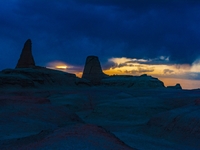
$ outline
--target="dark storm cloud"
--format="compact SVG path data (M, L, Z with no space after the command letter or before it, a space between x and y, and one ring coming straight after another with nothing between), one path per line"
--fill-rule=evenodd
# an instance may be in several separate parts
M170 62L179 64L184 63L191 63L197 59L200 55L200 3L197 1L180 1L176 0L170 1L156 1L142 0L140 1L132 0L70 0L66 1L62 0L55 1L51 0L47 1L37 0L28 1L24 0L9 0L5 2L0 2L0 22L0 40L2 54L1 59L6 60L5 57L10 58L10 67L14 67L24 43L26 39L31 38L33 45L33 51L36 61L39 65L44 65L50 61L59 60L67 62L71 64L83 65L85 61L86 56L91 55L98 55L101 62L106 62L108 58L115 57L143 58L148 59L156 58L160 56L169 56ZM1 62L1 70L8 63Z

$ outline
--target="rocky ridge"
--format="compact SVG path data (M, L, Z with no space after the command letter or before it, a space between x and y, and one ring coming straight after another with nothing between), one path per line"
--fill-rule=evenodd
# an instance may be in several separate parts
M130 88L161 88L165 87L162 81L161 81L156 78L149 76L148 76L145 74L144 74L140 76L135 76L121 75L117 75L111 76L102 80L102 84L106 86L125 87Z
M6 69L0 72L0 87L11 86L17 86L25 88L28 87L33 87L52 86L75 86L77 78L75 74L66 73L61 71L54 70L45 68L37 68L39 69L33 68L20 68L16 69Z

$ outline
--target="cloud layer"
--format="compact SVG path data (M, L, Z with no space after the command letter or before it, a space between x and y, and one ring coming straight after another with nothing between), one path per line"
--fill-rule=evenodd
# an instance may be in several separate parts
M124 57L120 58L112 58L106 63L104 68L104 72L111 75L112 74L116 74L123 75L121 74L136 75L146 74L151 75L160 78L168 78L185 79L196 80L200 80L200 61L196 61L192 64L191 65L187 64L169 64L167 63L171 60L168 59L163 56L162 56L158 58L145 60L145 59L128 58Z
M141 59L153 59L162 56L171 60L164 63L173 64L188 64L192 65L200 56L200 2L191 0L181 1L174 0L170 1L156 1L143 0L139 1L133 0L70 0L66 1L62 0L54 1L53 0L47 1L36 0L32 1L16 0L0 1L0 39L1 61L0 68L14 67L20 54L23 44L28 38L32 38L33 48L33 54L38 65L45 65L49 62L57 60L63 61L75 65L84 65L85 59L88 55L98 55L102 63L106 63L109 58L119 57L123 57ZM154 63L160 63L158 60ZM172 71L166 71L167 74Z

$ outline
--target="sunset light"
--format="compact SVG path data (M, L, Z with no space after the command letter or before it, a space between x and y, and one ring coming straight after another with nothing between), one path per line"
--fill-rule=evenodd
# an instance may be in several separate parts
M156 77L163 81L166 86L173 85L177 84L175 83L179 83L181 84L183 88L188 89L199 88L200 83L199 79L200 69L200 62L199 60L195 61L192 65L186 64L175 64L169 63L170 59L169 57L161 56L160 57L153 59L144 59L128 58L124 57L120 58L111 58L108 60L108 64L110 64L110 67L108 67L103 70L105 74L112 75L129 75L138 76L144 74L150 75L154 77Z
M152 59L138 59L134 58L118 57L109 58L106 62L101 63L103 72L108 75L126 75L139 76L143 74L146 74L157 78L164 82L165 86L175 85L176 83L180 83L184 89L190 89L199 88L200 83L199 78L200 62L199 60L195 61L192 65L186 64L173 64L168 62L170 62L170 58L166 56L160 56L160 57ZM60 61L54 61L47 64L47 68L55 69L58 70L70 73L76 74L77 77L82 78L83 66L69 65L68 63Z
M55 68L60 69L66 69L69 68L65 65L60 65L62 66L58 65L60 66L55 66Z
M52 62L51 62L47 64L47 68L55 69L57 70L68 71L66 70L72 66L67 65L65 62L59 61L54 61Z
M104 70L106 72L109 74L120 74L139 75L144 74L155 75L159 75L168 76L180 74L182 72L184 72L183 67L181 66L177 69L175 65L171 64L167 64L167 63L169 59L168 57L161 56L161 57L153 59L140 59L132 58L134 59L122 57L123 58L112 58L107 61L110 62L111 65L112 63L111 67Z

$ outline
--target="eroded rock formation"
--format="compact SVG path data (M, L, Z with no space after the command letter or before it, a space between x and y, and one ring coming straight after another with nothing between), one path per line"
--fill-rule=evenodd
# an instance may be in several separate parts
M98 57L96 56L88 56L86 60L86 61L83 73L82 78L86 79L90 81L94 84L100 84L101 80L104 76L107 76L103 73Z
M148 77L145 73L144 75L138 76L122 75L117 75L111 76L102 80L102 85L117 87L121 87L134 88L163 88L165 87L163 82L156 78L149 76Z
M176 89L182 89L181 85L178 83L174 86L167 86L167 88Z
M16 69L7 69L0 71L0 88L2 87L6 87L10 86L15 87L25 87L23 88L30 87L42 87L69 86L76 86L76 80L79 78L76 78L75 74L72 74L60 71L50 69L42 68L20 68Z
M25 43L23 48L19 59L17 64L16 68L28 68L35 67L35 63L32 53L32 44L30 39L28 39Z

